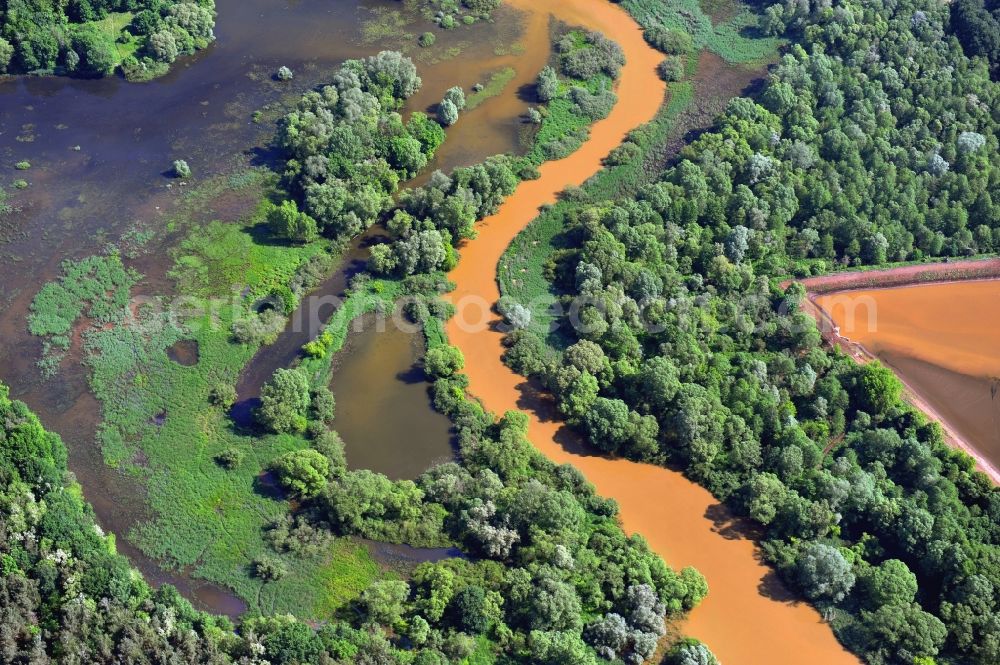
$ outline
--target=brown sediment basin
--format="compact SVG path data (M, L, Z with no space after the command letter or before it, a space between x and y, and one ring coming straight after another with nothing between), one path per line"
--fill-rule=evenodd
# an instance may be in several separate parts
M842 647L817 612L806 603L794 601L761 559L755 543L744 535L747 531L708 491L676 472L658 466L602 457L580 444L559 419L549 397L539 392L502 363L502 335L485 325L494 318L487 308L499 298L495 268L509 243L537 214L539 206L552 203L566 186L581 184L601 168L601 159L620 143L628 131L653 119L664 97L665 87L655 71L663 56L646 45L640 29L623 9L604 0L556 1L510 0L513 5L547 9L562 21L599 30L623 46L627 62L617 86L619 101L608 118L593 125L590 139L571 157L542 165L540 179L523 182L496 214L479 224L477 238L461 247L462 259L450 276L458 286L452 297L460 312L448 325L448 337L465 355L471 393L497 414L517 408L530 416L529 436L534 445L555 463L571 463L580 469L602 495L616 499L626 531L643 535L657 553L674 567L695 566L707 577L711 593L682 626L685 633L704 639L725 664L792 665L858 663L857 659Z
M909 390L913 404L941 423L949 439L974 457L982 470L996 482L1000 482L1000 413L996 395L1000 370L1000 279L955 280L970 273L963 268L931 273L952 281L836 292L812 297L820 315L829 321L823 330L832 341L846 347L856 359L863 360L869 355L881 359L893 368ZM881 273L888 283L909 277L899 269ZM1000 261L976 262L977 269L1000 265ZM981 269L973 275L986 274Z

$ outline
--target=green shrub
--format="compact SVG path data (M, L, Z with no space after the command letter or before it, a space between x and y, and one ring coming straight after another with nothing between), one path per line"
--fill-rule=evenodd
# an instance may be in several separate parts
M305 449L286 453L272 462L271 467L283 487L294 494L306 498L314 496L325 488L331 473L331 464L327 457L317 450L311 449Z
M185 160L180 159L173 161L172 170L175 177L180 178L189 178L192 174L191 168Z
M288 573L288 568L281 560L276 557L270 556L262 556L254 561L253 565L255 575L259 578L266 581L276 581L285 577Z
M684 77L685 71L685 64L682 57L674 56L669 56L662 61L658 67L658 71L662 79L668 82L675 82L680 80Z
M680 55L685 54L692 49L693 43L691 36L687 33L680 30L667 28L663 26L654 26L644 30L644 36L651 45L669 55Z
M261 390L261 404L257 412L257 420L264 426L276 432L304 432L307 422L307 414L310 404L310 393L308 380L302 372L282 368L277 370L272 378Z
M234 469L240 466L245 456L241 449L234 447L230 447L225 449L217 455L215 459L219 465L227 469Z

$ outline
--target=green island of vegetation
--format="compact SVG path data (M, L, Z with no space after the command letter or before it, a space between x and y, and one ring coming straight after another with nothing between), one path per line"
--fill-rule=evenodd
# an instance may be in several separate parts
M119 71L131 80L146 80L162 75L179 55L190 54L214 41L215 0L77 0L68 3L49 0L9 0L0 7L0 73L64 74L85 77L103 77Z

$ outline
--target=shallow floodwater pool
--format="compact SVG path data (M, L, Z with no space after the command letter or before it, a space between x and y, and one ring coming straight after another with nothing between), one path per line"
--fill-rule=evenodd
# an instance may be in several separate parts
M389 322L380 327L374 316L361 317L362 328L353 328L335 363L331 388L337 400L337 413L334 427L344 440L348 465L351 469L371 469L394 479L414 479L434 464L451 460L454 454L449 419L432 409L429 387L422 363L424 340L420 331L403 330Z

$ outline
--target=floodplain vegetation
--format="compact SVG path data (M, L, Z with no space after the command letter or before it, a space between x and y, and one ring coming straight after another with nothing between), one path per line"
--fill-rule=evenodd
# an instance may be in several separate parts
M85 77L101 77L120 72L132 80L146 80L162 75L179 55L190 54L214 41L215 0L77 0L68 3L49 0L9 0L0 9L0 73L58 74Z
M454 313L441 299L459 242L544 160L569 153L585 139L586 126L609 111L620 52L600 35L567 29L536 86L541 103L524 119L536 129L528 153L434 175L423 188L397 193L399 182L424 166L468 100L460 89L442 100L439 117L397 114L420 81L412 64L396 53L347 64L330 87L309 93L283 123L278 142L288 159L283 179L257 173L263 204L243 225L214 223L193 230L175 252L173 276L181 293L207 298L240 284L235 305L178 326L140 308L141 330L101 302L134 278L112 253L81 267L84 285L65 278L36 301L32 322L57 354L70 349L81 321L91 382L105 410L100 440L107 459L146 482L154 518L130 534L146 552L236 590L252 607L240 626L195 611L167 586L153 593L99 532L65 470L63 447L20 405L2 396L0 455L5 510L2 590L19 612L4 615L3 653L104 662L161 654L190 662L537 663L641 662L654 654L667 619L691 609L708 590L696 570L673 571L617 525L615 504L597 497L575 470L549 464L525 441L525 418L513 412L496 419L467 398L462 355L445 340L441 323ZM871 664L993 663L1000 659L999 495L964 454L946 447L939 428L902 402L896 377L876 363L862 367L823 347L814 323L800 311L801 288L779 289L780 278L894 261L972 254L997 250L997 90L986 58L951 34L950 8L923 1L827 8L777 4L758 17L739 5L691 6L624 0L654 46L663 50L672 93L657 120L631 135L598 176L548 210L512 245L501 272L502 312L512 327L507 361L553 388L564 416L601 451L678 467L762 527L764 554L786 580L819 608L845 644ZM353 316L390 309L405 295L407 317L423 326L434 404L455 423L460 455L410 482L347 468L327 382ZM295 366L279 370L263 390L254 431L236 427L228 416L238 375L262 345L274 341L301 298L329 272L345 240L383 219L391 238L372 248L369 271L354 279L345 305ZM658 157L693 89L686 79L704 48L731 62L764 62L782 40L790 44L758 97L735 101L663 170ZM461 548L466 555L387 574L352 537ZM680 640L667 656L669 663L713 663L706 645ZM576 328L537 299L589 301ZM199 362L188 368L170 360L165 350L184 338L199 342ZM259 491L273 477L297 510ZM101 278L117 288L87 290L86 280ZM325 622L317 629L289 614ZM90 295L69 305L74 288Z

